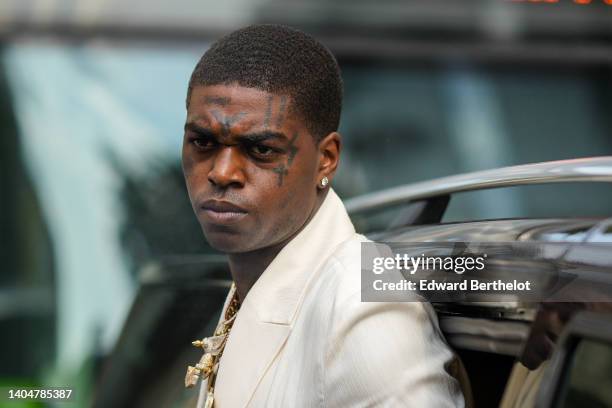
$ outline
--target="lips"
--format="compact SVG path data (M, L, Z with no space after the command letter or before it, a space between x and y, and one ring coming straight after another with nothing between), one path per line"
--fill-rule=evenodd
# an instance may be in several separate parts
M230 202L217 200L207 200L201 204L200 208L205 219L209 222L215 224L231 224L242 220L248 213L246 210L239 206Z

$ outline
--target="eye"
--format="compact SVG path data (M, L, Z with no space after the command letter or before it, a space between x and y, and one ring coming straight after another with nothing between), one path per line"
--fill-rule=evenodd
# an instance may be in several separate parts
M197 137L195 137L191 139L191 143L197 148L201 150L207 150L212 148L215 147L215 141L209 138Z
M251 147L251 151L257 155L260 156L270 156L274 151L273 149L267 146L263 145L255 145Z

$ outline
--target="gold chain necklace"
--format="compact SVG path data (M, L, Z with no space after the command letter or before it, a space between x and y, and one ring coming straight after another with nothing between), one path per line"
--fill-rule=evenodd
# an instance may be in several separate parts
M198 363L194 366L188 366L185 378L185 387L190 388L196 385L201 376L203 381L210 377L208 384L207 396L205 404L205 408L212 408L214 401L214 387L220 359L222 355L230 332L241 304L238 299L238 295L234 282L229 292L233 292L231 300L225 312L224 319L217 326L213 336L191 342L193 346L203 349L204 353Z

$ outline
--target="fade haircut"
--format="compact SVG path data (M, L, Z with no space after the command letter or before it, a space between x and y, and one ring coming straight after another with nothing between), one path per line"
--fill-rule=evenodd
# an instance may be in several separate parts
M214 43L198 62L190 78L187 96L187 107L194 87L203 86L237 84L244 87L255 88L271 93L290 96L292 103L289 108L301 117L317 142L326 135L337 130L339 125L343 89L339 66L331 52L323 45L309 35L287 26L265 24L249 26L233 32Z

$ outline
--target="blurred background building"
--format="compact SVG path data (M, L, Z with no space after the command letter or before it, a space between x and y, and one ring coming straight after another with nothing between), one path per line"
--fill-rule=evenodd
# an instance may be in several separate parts
M76 406L89 405L97 382L111 407L115 406L170 406L181 398L175 391L163 404L153 393L141 398L130 391L128 374L99 378L101 365L119 343L130 344L123 358L133 366L147 367L147 360L158 358L152 378L162 374L175 351L167 346L168 356L149 353L160 333L173 337L163 324L154 326L164 307L179 299L175 292L164 292L164 284L146 300L142 282L163 282L171 273L190 277L205 264L222 275L223 258L209 250L190 208L179 167L187 81L198 58L217 37L250 23L285 23L308 31L332 49L340 63L346 85L341 131L345 141L341 169L333 185L343 198L394 186L453 174L515 164L612 154L612 5L610 1L399 0L289 0L175 1L57 0L2 0L0 7L0 231L0 385L63 385L78 388ZM452 203L446 220L523 216L594 215L609 213L612 192L596 186L581 186L574 189L541 187L467 194ZM202 332L216 304L212 300L205 310L180 315L189 334ZM120 337L131 307L130 326ZM164 311L166 321L176 320L177 316ZM179 372L187 360L176 363Z

